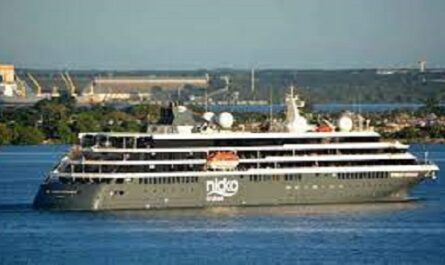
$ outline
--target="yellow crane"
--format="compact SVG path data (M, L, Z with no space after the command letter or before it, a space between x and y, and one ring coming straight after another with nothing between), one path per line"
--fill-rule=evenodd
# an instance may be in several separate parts
M26 82L21 79L20 79L18 75L15 75L17 86L17 94L22 97L26 97L27 93L26 88Z
M37 90L36 92L36 96L39 97L41 96L42 92L42 88L38 82L32 75L31 73L27 73L28 78L32 81Z
M60 75L66 87L66 88L69 92L71 96L75 96L75 89L73 83L72 85L72 80L71 82L69 81L70 79L68 75L66 77L64 72L61 72Z
M65 72L66 78L70 85L71 89L71 95L74 96L76 95L76 88L73 81L72 80L68 72Z

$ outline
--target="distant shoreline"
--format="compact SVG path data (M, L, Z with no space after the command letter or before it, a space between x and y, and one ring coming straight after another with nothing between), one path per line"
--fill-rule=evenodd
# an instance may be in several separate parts
M407 139L388 138L387 138L382 138L383 141L398 141L402 143L411 145L412 144L445 144L445 138L432 138L424 139L420 138L412 139L407 140Z

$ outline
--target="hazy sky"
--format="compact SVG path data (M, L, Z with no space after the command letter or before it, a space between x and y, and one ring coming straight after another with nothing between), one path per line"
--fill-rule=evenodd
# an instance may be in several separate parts
M89 69L185 69L230 67L245 68L340 68L414 66L419 59L424 58L433 66L445 66L445 0L0 0L0 62L13 63L19 67Z

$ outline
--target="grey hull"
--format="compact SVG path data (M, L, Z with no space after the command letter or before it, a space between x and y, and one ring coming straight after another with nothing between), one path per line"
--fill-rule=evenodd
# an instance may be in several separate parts
M229 196L209 196L207 178L201 178L194 183L160 184L144 184L134 178L121 184L89 183L81 184L64 184L57 182L42 184L34 201L34 207L41 209L76 210L106 210L129 209L148 209L202 207L280 205L303 204L320 204L402 201L409 199L408 194L411 187L424 179L424 177L372 179L339 179L328 176L321 176L307 175L298 180L287 181L283 179L254 182L245 177L234 176L226 179L238 181L237 193Z

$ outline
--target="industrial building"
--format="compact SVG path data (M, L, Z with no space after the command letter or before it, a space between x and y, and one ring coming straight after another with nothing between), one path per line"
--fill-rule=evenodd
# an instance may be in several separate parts
M86 86L78 100L80 103L100 103L112 101L142 101L152 99L154 93L165 92L176 93L180 93L183 88L190 87L205 89L209 88L209 78L207 74L205 77L96 77Z
M0 96L12 97L16 96L20 96L25 93L22 91L18 91L17 89L17 85L15 81L15 69L13 65L1 64L0 67Z
M8 83L12 83L16 80L14 80L15 70L14 65L10 65L2 64L0 66L0 78L1 82Z

